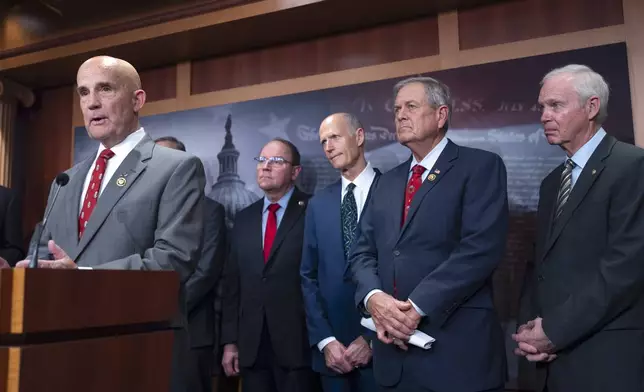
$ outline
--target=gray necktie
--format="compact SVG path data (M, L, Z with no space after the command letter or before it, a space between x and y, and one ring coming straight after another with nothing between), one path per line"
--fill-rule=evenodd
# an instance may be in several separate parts
M351 183L347 185L347 191L341 205L341 212L342 230L344 253L348 261L349 251L354 240L357 227L357 204L354 195L355 184Z
M556 209L555 220L558 219L562 212L564 206L568 200L572 189L572 171L575 166L575 164L571 159L567 159L565 163L564 169L561 176L560 185L557 200L557 205Z

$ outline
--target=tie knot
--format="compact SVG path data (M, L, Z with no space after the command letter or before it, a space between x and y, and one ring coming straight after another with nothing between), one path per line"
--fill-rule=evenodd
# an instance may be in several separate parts
M421 176L424 172L426 169L426 168L418 164L417 164L413 166L412 171L415 176Z
M269 213L275 213L280 207L280 205L276 203L273 203L268 206Z
M576 166L573 160L569 158L566 161L565 165L569 168L571 169L575 167Z
M111 149L105 149L100 153L99 158L101 158L107 160L111 159L115 154L114 153Z
M349 183L347 186L347 192L353 192L356 187L357 186L353 183Z

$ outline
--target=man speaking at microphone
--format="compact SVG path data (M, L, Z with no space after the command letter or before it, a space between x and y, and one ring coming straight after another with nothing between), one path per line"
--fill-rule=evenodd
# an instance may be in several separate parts
M180 315L173 326L185 329L186 319L184 284L192 273L199 258L202 244L204 169L198 158L184 152L157 146L140 125L138 117L146 98L138 73L132 65L120 59L102 56L89 59L80 66L77 75L77 90L87 132L91 138L100 142L96 154L66 171L69 176L69 183L60 189L57 199L53 200L57 185L53 183L47 206L49 217L39 241L39 252L38 268L82 269L175 270L180 277L179 309ZM178 352L188 347L188 343L175 340L175 352L173 368L173 391L183 390ZM17 267L25 267L30 263L26 260L18 263Z

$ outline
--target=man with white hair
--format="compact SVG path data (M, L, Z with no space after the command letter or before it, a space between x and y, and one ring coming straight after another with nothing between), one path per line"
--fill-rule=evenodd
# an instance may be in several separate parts
M568 391L641 391L644 386L644 239L644 150L616 140L601 127L607 116L609 89L601 75L583 65L569 65L549 72L543 79L539 100L542 111L541 120L548 143L562 147L566 154L566 160L550 173L541 184L537 223L536 264L522 313L529 315L513 338L519 344L514 352L537 364L537 391L559 392Z
M448 86L432 78L421 77L402 80L394 88L394 117L398 141L410 150L410 157L404 163L381 175L371 189L371 196L360 222L358 234L349 257L353 279L357 286L355 298L359 308L372 316L379 338L373 340L373 362L374 376L380 391L399 392L425 391L446 392L503 391L506 377L506 359L502 332L494 306L491 279L504 254L508 222L507 179L505 165L498 155L482 150L457 145L447 138L452 101ZM408 344L410 336L417 329L435 338L435 343L428 351Z

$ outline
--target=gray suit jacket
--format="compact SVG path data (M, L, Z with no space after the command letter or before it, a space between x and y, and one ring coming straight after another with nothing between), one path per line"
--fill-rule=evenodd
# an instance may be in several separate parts
M172 270L177 271L181 281L180 300L181 324L185 326L186 305L184 285L194 270L201 251L203 236L203 213L205 176L202 163L198 158L184 152L156 146L148 135L134 148L119 167L102 193L86 227L83 237L78 241L78 219L80 200L85 178L93 163L95 155L65 171L70 177L69 183L61 189L55 204L51 205L55 187L52 183L47 208L52 210L40 243L39 258L48 258L47 241L52 238L79 266L87 266L95 269ZM125 185L117 185L118 178L125 178Z

